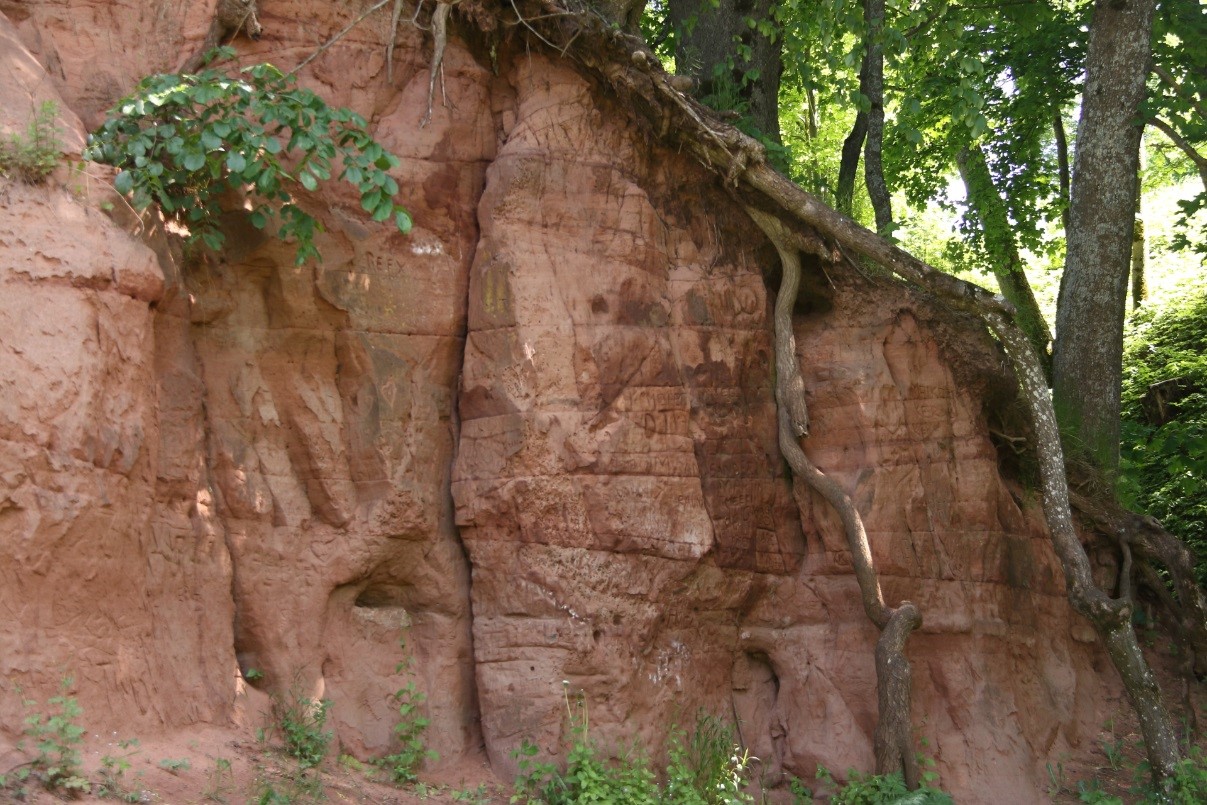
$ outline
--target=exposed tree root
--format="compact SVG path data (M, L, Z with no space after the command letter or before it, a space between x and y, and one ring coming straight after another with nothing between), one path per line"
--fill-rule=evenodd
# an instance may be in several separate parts
M1034 427L1045 513L1053 546L1064 571L1068 596L1073 608L1094 626L1123 681L1128 697L1137 713L1154 777L1159 782L1169 781L1181 756L1172 722L1164 707L1156 680L1141 651L1131 620L1133 605L1130 597L1111 598L1094 584L1089 559L1073 525L1067 474L1053 406L1041 365L1025 334L1003 314L997 311L984 313L983 318L1002 343L1013 363Z
M343 29L321 45L310 55L290 71L291 75L299 73L303 68L350 32L356 26L371 14L388 4L392 0L381 0L362 13Z
M808 433L808 418L792 323L792 312L800 284L800 258L798 249L792 245L780 220L751 207L747 210L778 250L782 267L782 279L775 306L776 392L779 446L794 473L825 498L840 516L866 615L881 632L875 651L879 715L873 739L878 774L902 773L909 789L916 789L921 778L913 743L911 719L911 668L904 650L908 635L922 624L917 606L905 601L894 609L886 605L861 517L844 489L809 461L798 440Z
M443 78L443 60L447 42L447 29L448 21L452 8L461 0L437 0L436 6L432 16L431 27L433 38L433 55L430 67L428 102L426 113L419 126L424 127L430 122L433 110L436 82L440 80L444 105L448 106L447 97L443 96L444 83Z
M1096 529L1117 542L1127 541L1141 568L1141 577L1169 610L1176 636L1187 644L1194 674L1199 677L1207 676L1207 603L1195 577L1193 559L1187 546L1151 518L1128 511L1113 501L1102 497L1073 492L1070 497L1074 507ZM1144 565L1165 568L1176 599L1170 595L1164 579L1143 573Z

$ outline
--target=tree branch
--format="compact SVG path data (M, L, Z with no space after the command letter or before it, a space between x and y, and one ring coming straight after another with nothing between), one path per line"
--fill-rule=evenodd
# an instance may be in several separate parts
M1165 68L1155 62L1152 66L1152 72L1158 76L1160 80L1172 89L1181 98L1191 104L1201 117L1207 118L1207 108L1193 93L1189 91Z
M1150 125L1159 130L1195 164L1205 188L1207 191L1207 158L1201 154L1169 124L1159 117L1153 117L1148 121Z

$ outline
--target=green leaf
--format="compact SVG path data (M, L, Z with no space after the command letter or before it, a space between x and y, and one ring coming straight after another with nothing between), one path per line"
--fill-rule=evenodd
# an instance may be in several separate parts
M188 171L198 171L206 164L206 158L204 153L193 151L185 154L181 165Z
M307 190L312 191L317 190L317 180L312 174L306 171L302 171L298 176L298 180Z
M245 169L247 162L244 156L237 151L233 151L228 154L226 161L226 166L229 171L233 173L240 173Z
M114 185L115 189L120 193L124 195L130 193L133 188L133 176L127 171L122 171L115 176Z
M413 222L410 215L404 209L398 209L395 215L395 222L399 231L404 234L409 234L413 226Z

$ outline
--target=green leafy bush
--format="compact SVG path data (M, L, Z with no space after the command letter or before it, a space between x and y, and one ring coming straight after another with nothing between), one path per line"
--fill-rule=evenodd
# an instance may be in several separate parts
M55 123L58 113L58 105L53 101L44 101L30 119L24 134L12 134L6 140L0 141L0 175L12 174L27 184L41 184L52 173L58 162L62 147L58 129Z
M31 712L24 720L25 734L33 743L35 757L29 767L20 771L28 771L30 776L38 780L48 789L57 789L72 793L88 793L92 784L82 775L80 749L85 730L75 722L84 712L74 697L66 695L74 682L70 676L62 680L59 694L48 699L49 712ZM25 707L30 710L38 705L34 700L24 700Z
M296 688L284 697L278 696L273 698L272 713L274 722L283 739L286 753L297 760L301 770L317 767L326 755L334 733L324 729L331 702L326 699L315 701L299 693Z
M114 185L139 210L156 203L164 214L188 228L190 241L200 241L213 250L221 249L224 238L217 224L223 194L233 191L248 194L251 221L259 229L277 221L277 236L297 242L297 263L319 255L313 241L320 224L297 204L292 193L298 186L311 191L334 174L359 191L362 208L377 221L393 220L400 232L411 230L410 215L393 201L400 188L388 172L400 162L366 133L366 121L350 109L329 106L312 91L296 86L296 79L270 64L255 64L232 76L209 68L194 74L163 74L147 77L111 110L105 123L91 135L84 158L119 168ZM224 48L215 55L228 58L234 52Z
M950 795L931 786L929 780L914 791L909 791L900 772L887 775L864 774L850 769L848 773L849 779L829 801L835 805L952 805L953 801ZM825 767L818 767L818 779L834 784L834 777Z
M681 727L673 726L670 734L666 789L663 801L680 805L735 805L754 802L753 797L744 790L747 785L746 773L749 760L748 755L737 747L732 727L720 718L702 712L697 715L696 727L689 740Z
M755 801L746 791L749 756L733 745L732 729L719 719L702 713L690 740L679 727L672 727L665 789L660 787L645 755L636 746L611 758L590 738L586 705L581 699L572 700L567 693L566 702L572 740L563 771L552 763L535 760L539 748L526 740L514 755L519 759L520 772L510 802L531 805L586 805L590 803L624 803L630 805L741 805Z
M1207 759L1196 746L1189 756L1178 763L1168 792L1149 792L1147 803L1166 805L1198 805L1207 801Z
M1130 324L1124 355L1123 424L1121 495L1128 504L1155 517L1193 549L1200 583L1207 583L1207 285L1200 285L1178 303L1159 310L1141 310ZM1153 384L1164 383L1169 392L1162 394Z

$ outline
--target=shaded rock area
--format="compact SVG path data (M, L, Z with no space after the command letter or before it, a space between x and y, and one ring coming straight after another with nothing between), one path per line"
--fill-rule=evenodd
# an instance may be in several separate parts
M505 778L523 738L554 755L565 736L563 681L586 694L594 736L605 746L641 741L657 754L671 722L690 723L699 708L734 718L767 784L872 764L875 629L864 619L837 515L790 476L777 450L771 348L776 254L714 176L662 147L566 60L484 39L469 27L449 40L431 122L426 126L431 41L407 23L399 29L391 84L384 69L390 15L379 11L308 66L303 83L370 119L376 137L403 160L395 173L417 226L409 237L365 218L352 191L332 184L300 199L324 224L321 261L296 268L292 250L230 217L225 254L185 258L171 237L114 209L101 170L59 171L47 186L0 185L0 722L6 741L20 737L22 691L45 697L70 673L92 730L249 725L268 691L329 698L342 750L365 757L389 750L399 660L410 655L431 721L427 737L445 765L483 757ZM914 600L925 620L911 644L916 722L946 786L961 801L1037 801L1048 782L1044 766L1089 739L1119 696L1089 627L1070 611L1037 503L1001 470L987 421L1013 397L998 350L986 333L899 286L864 275L838 255L812 264L795 328L814 426L805 450L846 487L863 515L889 601ZM144 73L174 69L202 44L214 3L0 2L0 131L21 130L39 99L59 100L66 152L79 153L84 129ZM296 63L370 5L260 0L261 40L238 43L243 62Z

